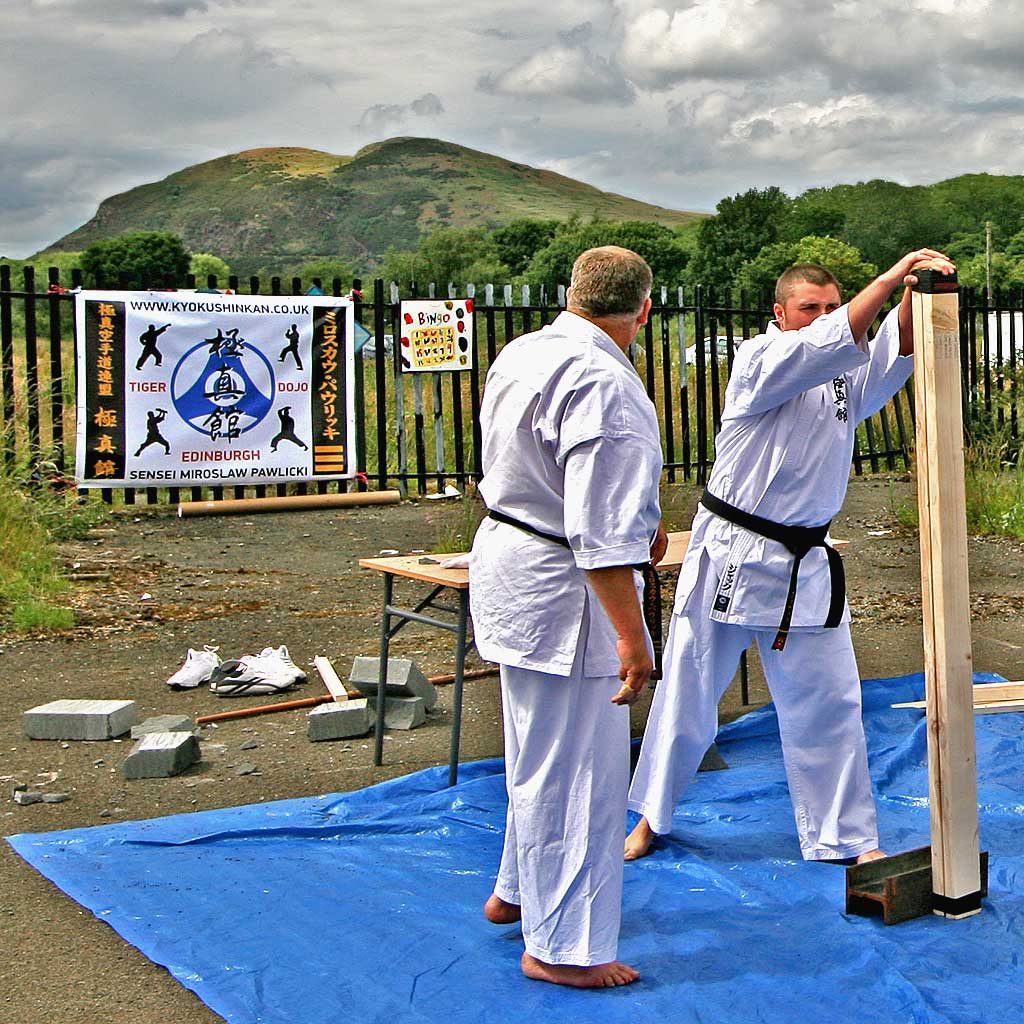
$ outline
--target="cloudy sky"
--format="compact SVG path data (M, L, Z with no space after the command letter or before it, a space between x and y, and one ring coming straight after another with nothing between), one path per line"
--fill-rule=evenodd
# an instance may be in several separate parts
M297 5L255 0L0 0L0 255L28 256L88 219L101 199L197 162L249 148L288 145L351 154L367 143L396 135L434 136L572 176L606 189L675 208L711 211L721 197L748 188L777 184L793 194L811 186L883 177L906 183L925 183L969 171L1024 172L1024 21L1009 3L977 0L659 0L391 0L381 5L343 0L310 0Z

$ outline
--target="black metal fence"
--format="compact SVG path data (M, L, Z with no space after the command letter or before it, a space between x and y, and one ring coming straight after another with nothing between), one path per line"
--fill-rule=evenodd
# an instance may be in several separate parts
M357 319L373 335L356 361L356 460L360 476L350 486L358 489L395 487L421 494L467 485L481 476L479 410L486 369L506 342L551 320L564 304L564 289L445 287L443 295L432 287L405 294L377 279L368 296L354 283L249 278L243 285L234 276L221 286L251 294L304 294L311 284L333 295L355 294ZM704 481L713 462L724 393L737 344L763 330L771 310L746 296L699 287L655 290L653 314L629 354L657 408L662 427L667 481ZM27 267L15 278L9 265L0 267L0 402L6 464L10 470L52 461L58 472L70 472L74 462L75 420L73 290L83 285L79 271L64 281L53 267L44 276ZM999 296L990 304L967 289L961 295L961 330L965 423L968 440L980 424L995 424L1015 440L1018 431L1017 376L1024 340L1022 295ZM473 297L475 332L470 371L402 374L397 343L401 298L431 297ZM854 472L902 471L910 467L914 430L913 386L909 383L884 409L859 427L852 466ZM286 485L188 488L191 500L286 493ZM125 503L179 501L179 489L124 490ZM122 277L106 287L196 287L196 281L135 282ZM287 484L288 492L335 490L339 483ZM209 278L205 286L217 289L218 280ZM114 492L103 491L104 500L114 501Z

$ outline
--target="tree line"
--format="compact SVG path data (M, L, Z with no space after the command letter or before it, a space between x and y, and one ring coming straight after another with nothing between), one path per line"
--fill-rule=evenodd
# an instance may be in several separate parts
M962 284L983 289L987 280L986 226L991 238L991 286L1003 291L1024 288L1024 178L969 174L928 186L905 186L881 180L809 190L794 198L775 186L741 192L720 200L713 216L671 229L652 222L572 218L561 220L523 218L495 228L438 227L423 236L416 250L390 250L365 267L328 255L261 268L260 278L322 280L328 286L337 277L345 286L355 277L380 277L397 283L407 295L412 286L503 283L555 286L568 283L573 259L586 248L613 243L638 251L651 265L657 285L672 288L698 285L747 294L752 302L769 298L777 275L796 262L814 262L830 267L848 294L856 291L908 249L925 243L944 250L957 262ZM81 266L88 282L116 283L120 272L151 281L192 272L201 286L211 274L223 285L231 271L228 261L212 254L190 254L176 235L160 232L132 232L93 244L80 254L43 254L42 259Z

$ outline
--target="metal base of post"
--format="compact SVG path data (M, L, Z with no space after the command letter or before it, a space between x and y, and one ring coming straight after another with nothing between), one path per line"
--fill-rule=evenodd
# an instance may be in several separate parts
M849 867L846 874L846 913L862 916L881 916L885 924L889 925L933 913L950 918L966 917L980 912L982 899L988 896L988 852L979 853L981 889L977 892L954 899L933 893L931 857L931 846L917 849Z

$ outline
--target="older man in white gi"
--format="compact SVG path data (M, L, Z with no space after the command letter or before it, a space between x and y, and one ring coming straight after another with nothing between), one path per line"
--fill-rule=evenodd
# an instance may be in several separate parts
M909 286L870 344L866 333L895 287L917 283L911 268L927 259L946 274L955 268L939 252L923 249L911 252L843 306L836 279L825 269L808 264L789 269L778 281L773 322L765 334L743 342L737 351L727 390L714 467L695 519L690 544L681 570L664 658L665 672L654 698L628 805L643 816L624 846L627 861L646 855L655 836L670 832L673 810L717 731L717 704L734 673L742 652L756 640L777 716L802 857L811 860L866 860L881 856L862 724L859 675L852 645L841 560L826 542L828 524L840 509L847 489L856 425L883 407L912 373L913 336Z
M639 973L616 959L621 910L622 840L629 766L629 707L643 689L652 669L650 640L643 620L635 566L664 554L658 491L662 460L656 412L625 353L650 312L651 271L632 251L610 246L583 252L574 265L566 309L551 325L508 344L489 370L481 413L484 476L479 489L490 511L475 537L470 565L471 602L476 644L481 656L501 666L508 808L504 846L494 891L484 913L495 924L521 920L525 946L521 967L526 977L576 987L608 987L635 982Z

